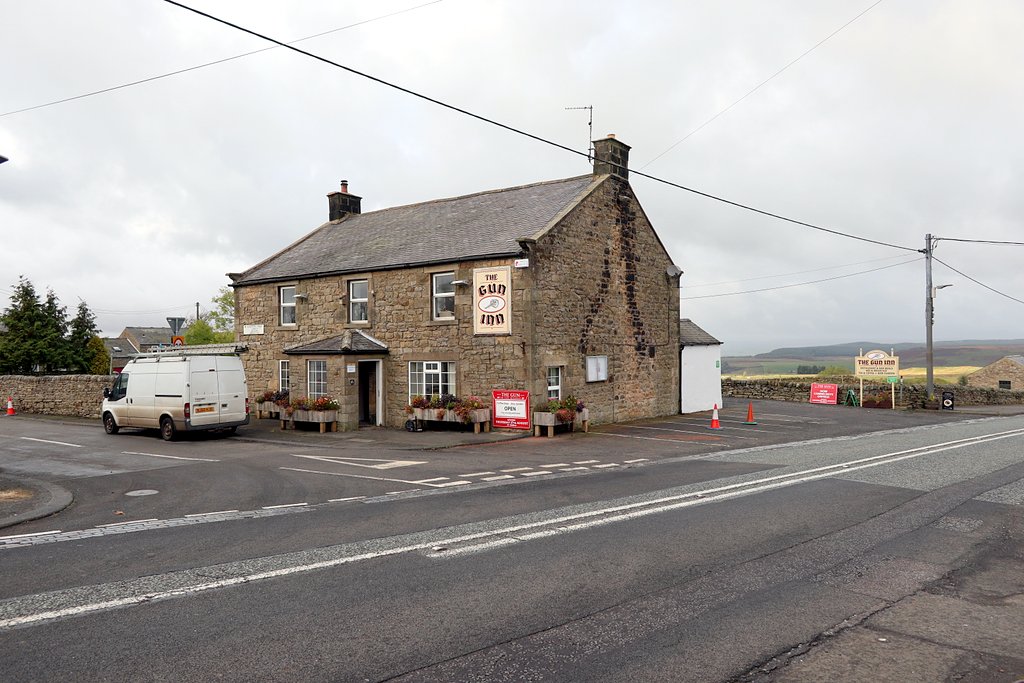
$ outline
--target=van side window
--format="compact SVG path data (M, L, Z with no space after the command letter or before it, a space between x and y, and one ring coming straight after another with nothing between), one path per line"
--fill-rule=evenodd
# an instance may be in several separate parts
M128 373L120 373L116 379L111 392L110 400L116 401L125 397L127 389L129 377Z

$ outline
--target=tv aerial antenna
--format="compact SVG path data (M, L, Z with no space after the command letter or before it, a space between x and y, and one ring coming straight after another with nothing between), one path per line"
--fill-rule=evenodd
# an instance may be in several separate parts
M588 161L593 161L593 108L592 104L587 106L581 106L565 107L565 110L586 110L589 112L588 128L588 138L587 155Z

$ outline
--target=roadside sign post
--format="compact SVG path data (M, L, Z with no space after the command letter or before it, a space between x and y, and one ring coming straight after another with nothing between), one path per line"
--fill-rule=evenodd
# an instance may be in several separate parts
M860 381L860 394L859 399L862 406L863 402L863 390L864 378L877 379L884 378L891 383L892 401L892 408L895 409L895 385L899 380L899 357L877 349L863 353L855 358L855 375Z

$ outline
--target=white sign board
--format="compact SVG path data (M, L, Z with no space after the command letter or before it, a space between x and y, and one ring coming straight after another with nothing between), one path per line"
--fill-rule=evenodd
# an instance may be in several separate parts
M263 324L256 324L252 325L243 325L243 335L260 335L264 334L265 328Z

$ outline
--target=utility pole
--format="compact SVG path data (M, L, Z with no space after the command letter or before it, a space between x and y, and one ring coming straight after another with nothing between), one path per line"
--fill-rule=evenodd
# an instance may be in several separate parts
M926 268L926 305L925 309L926 327L926 396L929 401L934 399L933 354L933 346L934 292L932 282L932 263L933 241L930 233L925 235L926 243L924 251Z

